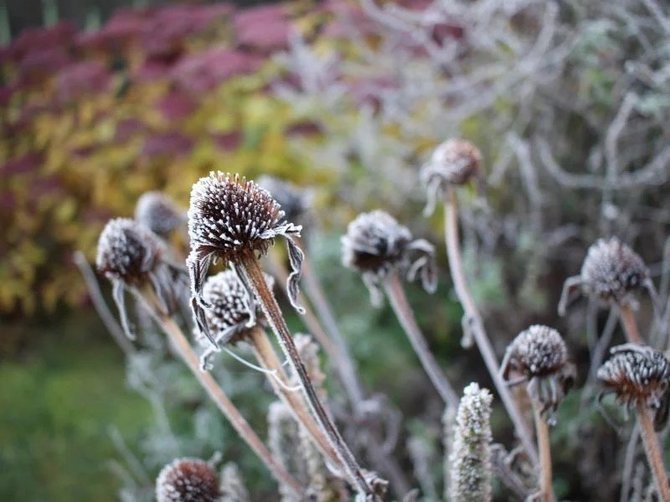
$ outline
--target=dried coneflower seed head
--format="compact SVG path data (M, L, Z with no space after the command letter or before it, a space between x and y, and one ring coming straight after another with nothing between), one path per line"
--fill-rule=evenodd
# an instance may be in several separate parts
M122 218L117 218L109 221L99 237L96 262L98 271L113 280L119 280L131 285L138 285L144 283L160 258L161 250L161 245L156 236L143 226L132 219Z
M135 211L135 219L142 224L161 237L165 237L180 226L184 221L184 216L174 202L161 192L154 191L143 194L138 200Z
M425 289L430 292L434 292L436 285L436 277L434 261L434 246L423 239L413 240L411 232L386 212L379 210L361 214L348 225L347 232L341 239L343 263L346 267L359 271L370 292L374 304L379 304L381 300L380 285L387 276L394 270L406 275L412 281L418 274Z
M429 202L425 213L432 213L436 199L444 195L449 185L462 185L474 178L481 178L481 172L482 156L479 150L470 142L460 139L449 139L438 146L434 151L429 161L421 168L420 177L422 183L428 192Z
M644 404L655 411L655 425L658 431L667 423L669 398L668 393L670 381L670 362L661 352L646 346L629 343L611 348L611 357L598 369L597 376L604 388L603 394L614 393L619 401L629 407L639 404Z
M622 303L628 301L630 294L643 287L649 279L649 272L642 259L634 251L614 237L609 239L600 239L590 247L582 266L580 275L582 289L588 294L608 303Z
M193 296L191 303L196 319L203 319L201 310L209 307L202 297L202 289L211 260L221 259L235 267L244 265L245 261L255 259L258 254L264 254L277 236L286 237L291 268L287 288L292 305L299 311L303 311L297 301L299 278L303 254L291 238L300 235L301 227L284 221L284 214L279 205L268 192L251 181L219 172L201 179L193 185L188 216L188 222L191 251L187 259ZM215 339L203 323L198 323L204 334L215 344Z
M213 467L203 460L192 458L182 458L173 461L162 469L156 481L156 497L158 502L215 502L220 498L219 478Z
M540 404L540 413L554 412L574 383L575 375L575 367L568 359L568 354L566 346L559 332L546 326L538 325L533 325L518 335L508 347L501 368L502 377L511 385L527 382L527 389L530 396L534 401Z
M303 190L292 184L272 176L265 175L258 178L258 185L269 192L274 200L279 204L284 213L284 217L286 221L304 223L304 219L309 206L309 201L307 196Z

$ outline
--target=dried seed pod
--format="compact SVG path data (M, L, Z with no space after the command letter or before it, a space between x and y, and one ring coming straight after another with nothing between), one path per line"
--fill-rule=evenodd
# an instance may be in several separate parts
M408 280L414 280L418 274L425 290L434 292L437 280L434 259L434 246L423 239L413 240L411 232L387 213L380 210L361 214L348 225L347 233L341 239L344 265L361 273L364 282L370 291L373 304L377 305L381 303L381 284L391 272L396 271L407 276Z
M304 227L308 219L308 210L311 204L310 198L307 192L290 183L273 176L265 175L259 178L257 183L262 188L268 191L284 212L284 219L289 222L300 223Z
M174 202L161 192L152 191L145 193L138 199L135 210L135 219L156 234L162 237L166 237L173 231L180 227L185 222L185 216L181 210L176 206Z
M610 350L611 356L597 371L597 376L604 389L599 398L611 393L615 394L619 402L630 408L642 403L654 411L654 425L657 430L662 429L667 422L670 399L668 390L670 386L670 362L661 352L642 345L628 343L614 347Z
M219 478L213 467L205 461L194 458L180 458L165 466L161 471L156 481L156 494L157 502L217 502L221 495L219 487Z
M574 382L575 376L575 367L568 359L567 348L559 332L551 328L540 325L532 325L526 330L520 333L508 347L501 368L502 377L512 385L527 382L529 395L537 402L541 404L541 413L554 412Z
M137 296L143 287L151 287L159 302L162 313L170 314L176 305L180 275L184 274L183 270L168 261L165 257L165 248L155 234L134 220L123 218L109 220L99 238L96 261L97 270L106 276L113 283L113 297L120 313L122 325L129 338L134 338L127 315L125 304L124 292L126 288Z
M642 288L646 288L655 300L655 292L646 266L640 256L616 237L606 239L600 239L589 248L581 269L580 275L572 277L566 280L559 305L559 314L564 315L571 290L576 287L580 287L583 293L608 305L628 305L634 301L634 294Z
M438 146L434 151L429 161L421 168L420 179L427 191L428 197L428 204L425 212L430 215L434 209L436 200L444 195L450 185L462 185L474 178L481 180L481 172L482 156L479 150L470 142L460 139L449 139Z
M193 185L188 216L188 223L191 251L187 259L187 263L191 279L192 306L196 319L204 317L200 310L208 307L202 296L202 290L211 260L221 259L235 267L240 265L246 260L265 253L276 237L282 236L286 238L290 263L292 271L288 280L289 297L293 306L302 312L302 308L297 304L298 285L303 254L291 238L300 235L301 227L284 221L284 214L279 205L268 192L252 182L239 177L217 172L201 179ZM214 338L204 325L204 333L214 345Z

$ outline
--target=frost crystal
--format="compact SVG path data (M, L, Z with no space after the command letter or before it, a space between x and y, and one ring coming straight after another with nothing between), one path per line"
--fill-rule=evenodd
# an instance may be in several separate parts
M434 259L434 246L422 238L413 240L411 232L384 211L378 210L361 214L348 225L347 233L342 238L343 265L361 272L363 280L370 291L373 304L377 305L381 304L381 284L393 270L405 275L411 282L419 274L424 289L430 292L434 292L437 280Z
M456 420L456 427L453 446L453 451L450 458L451 470L450 480L451 484L450 492L452 500L463 502L485 502L491 500L491 456L490 445L492 438L489 420L490 421L492 397L488 390L482 389L475 383L471 383L464 390L464 395L459 405Z
M184 216L174 203L167 196L160 192L152 191L143 194L138 200L135 211L135 219L139 222L158 235L162 237L167 237L171 232L179 227L184 221Z
M182 458L173 461L162 469L156 481L156 494L157 502L218 502L220 495L218 475L212 467L205 461L193 458Z
M600 397L613 392L619 401L628 407L632 407L640 403L644 403L655 412L655 425L658 430L667 423L669 401L668 390L670 383L670 361L659 351L655 350L650 347L630 343L614 347L610 351L613 356L597 370L597 377L605 389Z

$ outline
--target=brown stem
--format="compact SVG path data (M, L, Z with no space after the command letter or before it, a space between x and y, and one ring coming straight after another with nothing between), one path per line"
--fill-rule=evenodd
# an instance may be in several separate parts
M540 408L537 403L533 402L533 407L537 439L540 458L540 470L541 468L540 480L541 500L544 502L553 502L552 475L552 465L550 445L549 430L548 425L541 415Z
M416 321L397 273L393 271L387 278L384 284L387 295L394 311L423 367L437 391L446 404L454 409L458 408L459 398L435 359Z
M268 287L261 268L252 252L241 259L239 264L254 292L273 331L277 337L282 350L292 366L299 380L309 404L319 424L323 429L350 479L358 491L368 496L375 496L365 479L355 458L320 401L297 350L290 332L274 296Z
M670 488L664 464L662 453L657 434L654 429L652 416L651 412L644 402L638 402L637 409L638 421L645 450L654 478L661 502L670 502Z
M235 430L267 467L279 483L288 487L302 500L304 490L298 481L274 458L272 454L218 384L209 373L201 371L198 357L179 327L170 317L159 313L159 309L153 308L153 313L162 328L168 336L175 349L221 412L229 421ZM150 289L147 300L152 307L157 305Z
M644 343L640 335L634 312L629 304L624 304L619 307L620 320L627 338L629 342L640 344L644 344Z
M250 330L248 340L252 345L256 358L263 368L274 372L276 377L280 379L283 386L278 383L274 377L268 376L269 380L276 394L293 414L295 419L307 430L312 440L326 458L334 465L340 465L339 459L327 439L317 425L304 402L299 395L287 388L289 385L289 381L275 352L264 330L257 326Z
M449 188L445 205L445 237L450 270L456 293L463 307L467 321L473 336L501 399L514 425L517 434L523 446L534 465L538 465L539 461L536 449L533 444L532 437L528 423L523 417L509 389L499 373L499 363L485 330L482 320L475 303L471 295L464 275L459 243L456 193L453 188Z

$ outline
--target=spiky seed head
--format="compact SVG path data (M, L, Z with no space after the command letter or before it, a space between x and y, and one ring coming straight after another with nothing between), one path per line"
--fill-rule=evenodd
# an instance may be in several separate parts
M587 295L595 297L605 302L622 304L628 301L631 294L644 286L649 279L649 272L642 259L631 248L623 244L618 238L614 237L607 239L600 239L589 248L581 269L581 284L584 291Z
M128 285L140 285L147 281L149 275L159 261L162 251L162 245L152 232L134 220L125 218L117 218L109 221L99 237L96 261L97 270L110 279L120 281Z
M156 482L156 497L158 502L214 502L219 500L220 495L218 475L211 465L202 460L193 458L180 458L165 466L161 471Z
M258 180L258 185L268 191L284 212L284 216L287 221L304 223L304 218L309 206L308 198L303 190L290 183L269 175L263 175Z
M135 219L159 236L165 237L180 226L184 221L184 216L172 200L162 193L155 191L143 193L138 200L135 210Z
M668 391L670 384L670 362L661 352L646 346L629 343L611 348L611 357L597 370L597 377L603 386L606 393L614 393L620 402L628 406L632 406L642 403L656 411L655 422L657 428L661 428L665 423L668 415Z
M458 408L452 454L450 459L451 471L449 478L451 482L450 492L453 500L468 502L485 502L491 500L491 481L492 477L491 462L491 450L490 445L492 438L490 423L492 396L488 390L482 389L475 383L471 383L464 390L464 394Z
M218 172L202 178L193 185L188 213L188 224L192 250L196 249L201 256L212 254L227 261L234 261L245 252L265 253L275 235L273 231L284 217L284 213L277 202L272 198L268 191L261 188L255 183L239 177Z
M541 325L532 325L517 336L507 349L509 356L510 368L528 377L541 376L546 376L561 370L568 361L568 354L566 346L559 332L549 327Z
M412 238L411 232L386 212L379 210L363 213L348 224L347 233L342 238L343 264L348 267L363 272L369 272L380 275L385 275L395 265L403 261L405 257L405 251Z
M427 186L436 183L442 184L461 185L478 176L480 172L482 160L481 152L470 142L460 139L449 139L438 146L434 151L429 161L423 167L421 173L421 181Z

